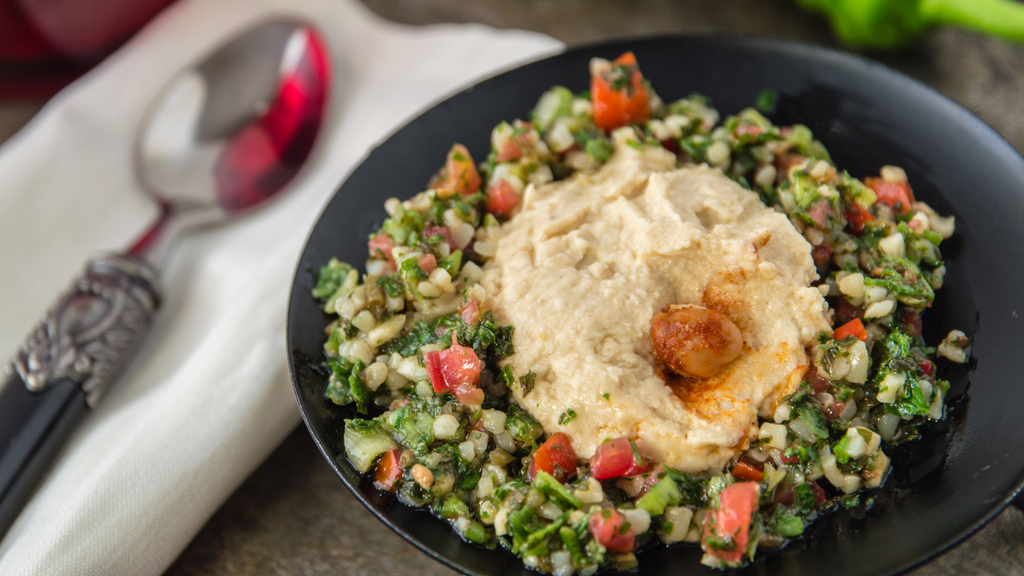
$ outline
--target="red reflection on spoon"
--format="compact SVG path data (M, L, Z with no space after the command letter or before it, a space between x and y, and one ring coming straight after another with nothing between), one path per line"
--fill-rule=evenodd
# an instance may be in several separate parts
M227 143L214 169L217 201L229 213L235 213L262 202L282 189L296 174L313 147L326 105L329 70L323 41L312 28L307 27L299 32L294 41L302 43L301 55L283 72L278 93L266 111Z

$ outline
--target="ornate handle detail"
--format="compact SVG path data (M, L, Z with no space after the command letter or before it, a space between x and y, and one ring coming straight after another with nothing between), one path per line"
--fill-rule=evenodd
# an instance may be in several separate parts
M111 254L100 254L89 261L83 274L44 317L16 355L13 365L31 392L42 392L61 381L69 378L82 388L89 408L95 408L105 391L121 372L141 341L160 302L160 290L157 272L148 263L131 257Z

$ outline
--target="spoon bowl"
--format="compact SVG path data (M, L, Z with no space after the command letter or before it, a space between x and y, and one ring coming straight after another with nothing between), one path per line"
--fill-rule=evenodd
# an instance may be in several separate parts
M209 225L246 212L276 196L294 178L312 150L325 110L329 73L323 41L312 27L298 22L272 21L251 29L213 52L208 58L176 75L149 108L138 131L135 146L135 171L141 187L162 206L161 216L127 253L142 258L159 267L179 233L199 225Z

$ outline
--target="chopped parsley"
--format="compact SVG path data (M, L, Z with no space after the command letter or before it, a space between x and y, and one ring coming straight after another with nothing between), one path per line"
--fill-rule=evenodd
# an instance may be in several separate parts
M531 370L525 375L520 378L520 385L523 391L523 396L529 395L532 390L534 389L536 377L536 374Z
M577 413L573 409L569 408L561 414L558 421L559 425L565 425L571 422L577 417Z

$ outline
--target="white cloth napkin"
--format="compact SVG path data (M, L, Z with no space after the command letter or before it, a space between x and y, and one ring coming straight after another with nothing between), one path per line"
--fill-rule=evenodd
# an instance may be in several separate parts
M163 274L166 296L151 333L126 374L76 432L47 479L0 545L0 575L65 574L161 574L226 498L300 421L286 369L285 327L287 295L303 241L327 199L368 150L432 102L487 75L562 49L561 43L536 34L470 25L447 25L413 28L386 23L352 0L184 0L171 7L103 64L57 96L25 129L0 148L0 268L6 277L0 286L0 352L11 356L37 319L79 271L90 252L124 248L157 213L134 181L131 165L132 140L144 108L174 73L250 24L272 16L297 16L316 23L329 47L335 72L332 108L311 165L287 196L270 208L229 225L189 237L176 250Z

